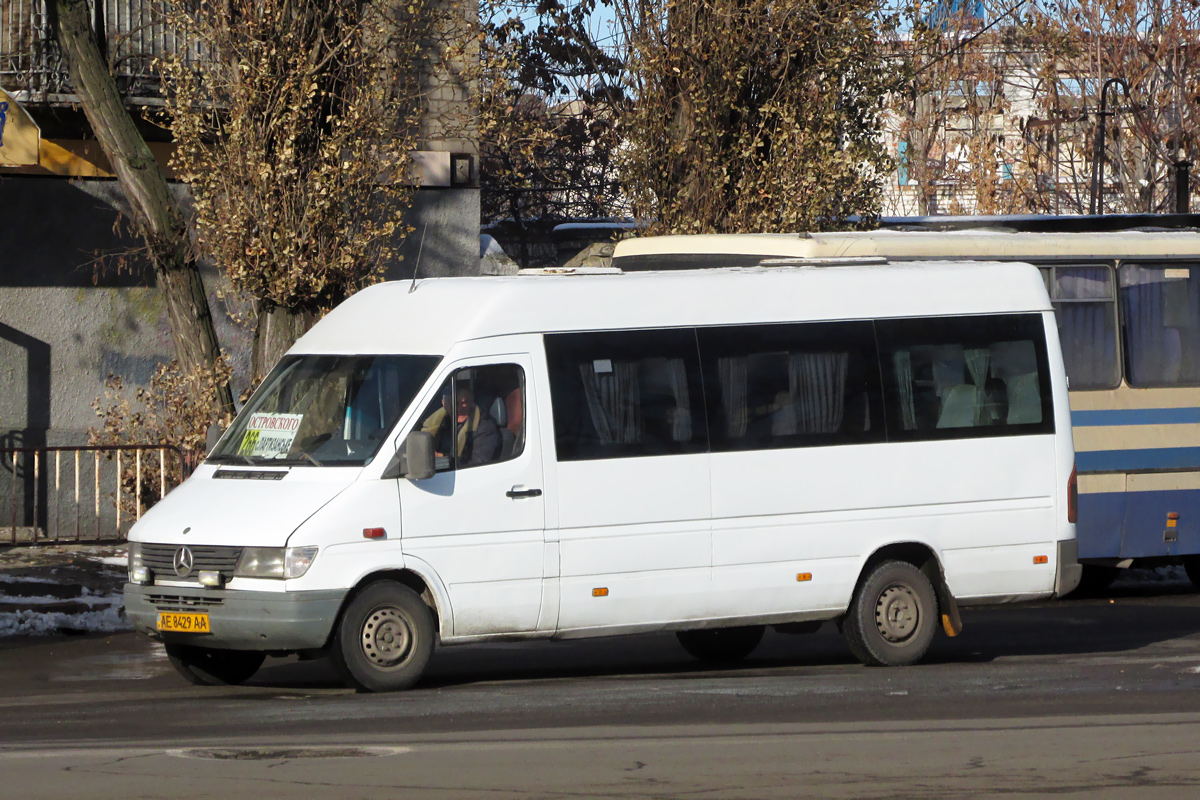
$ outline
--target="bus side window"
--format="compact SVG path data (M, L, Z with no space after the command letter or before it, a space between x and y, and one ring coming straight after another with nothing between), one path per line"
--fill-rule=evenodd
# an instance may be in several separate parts
M1118 352L1116 297L1113 270L1109 265L1050 266L1042 270L1055 311L1066 370L1072 390L1109 389L1119 386L1121 374Z
M708 446L695 332L692 328L676 329L557 334L544 336L550 378L557 456L560 461L664 455L704 452Z
M886 320L877 322L889 418L888 439L902 441L1054 432L1044 329L1039 315L1011 315L998 317Z
M1132 385L1142 387L1200 384L1200 264L1127 264L1120 269L1120 294L1126 349L1128 382Z
M714 452L864 443L885 440L874 337L870 321L726 326L698 329L705 379L712 448Z

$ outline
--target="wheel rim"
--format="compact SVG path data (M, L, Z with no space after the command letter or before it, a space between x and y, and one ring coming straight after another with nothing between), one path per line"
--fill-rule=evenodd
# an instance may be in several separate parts
M379 608L371 612L364 622L361 633L360 642L363 653L372 665L381 668L391 668L402 664L412 653L416 635L412 621L400 609L388 606Z
M920 608L917 596L911 587L901 584L893 584L885 589L880 595L876 607L875 620L880 635L888 642L897 643L905 641L915 633L920 624Z

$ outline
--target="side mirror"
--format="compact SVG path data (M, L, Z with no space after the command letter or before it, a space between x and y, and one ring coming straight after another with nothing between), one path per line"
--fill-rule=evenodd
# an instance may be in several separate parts
M405 478L411 480L422 480L432 477L435 473L434 450L433 435L423 431L414 431L409 433L401 447L397 451L385 469L381 477L385 479Z
M213 423L208 428L206 432L206 452L211 453L218 443L225 430L218 423Z

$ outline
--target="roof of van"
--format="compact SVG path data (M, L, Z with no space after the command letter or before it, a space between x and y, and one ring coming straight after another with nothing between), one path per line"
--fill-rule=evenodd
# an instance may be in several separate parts
M529 275L420 279L411 291L412 281L387 282L364 289L346 300L297 341L290 353L381 353L445 354L455 342L508 334L943 315L1050 310L1050 304L1038 269L1026 264L987 262L907 262L894 264L794 267L767 267L576 275Z
M1200 254L1200 231L1193 230L1068 233L1016 232L1009 230L978 228L951 231L889 230L779 234L723 234L667 236L635 238L619 241L614 252L614 265L627 270L672 267L685 268L697 260L688 256L704 256L696 266L728 265L730 255L812 258L883 256L894 258L1063 258L1093 256L1108 258L1132 256L1144 257Z

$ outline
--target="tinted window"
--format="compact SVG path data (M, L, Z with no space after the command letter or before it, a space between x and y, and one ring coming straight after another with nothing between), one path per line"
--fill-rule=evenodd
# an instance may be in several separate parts
M1049 372L1042 318L1034 314L966 318L962 317L913 320L889 320L876 322L887 403L889 440L935 439L1054 432Z
M695 336L692 329L560 334L544 336L550 377L557 456L560 461L705 452L708 446Z
M420 429L434 436L435 466L439 472L498 463L517 457L522 452L525 439L524 418L525 396L524 371L513 363L460 369L450 376L422 414Z
M782 448L885 440L873 329L869 322L788 325L735 326L698 329L703 364L712 449L716 451Z
M1110 266L1055 266L1043 271L1056 314L1066 370L1072 390L1115 388L1120 382L1120 361L1118 355L1116 297L1114 275Z
M1120 293L1125 335L1128 382L1135 386L1198 385L1200 381L1200 265L1126 264L1120 269Z

